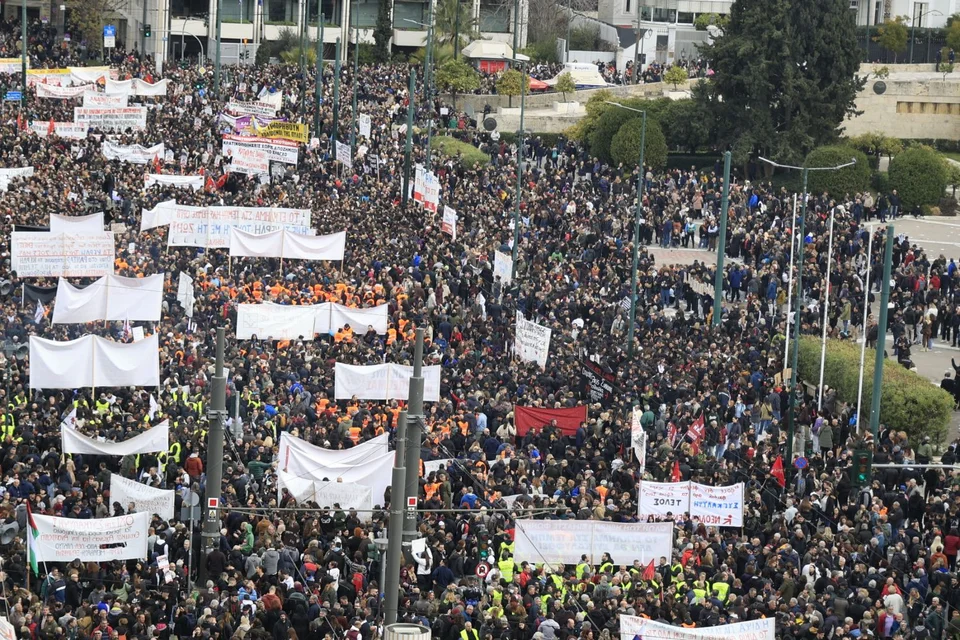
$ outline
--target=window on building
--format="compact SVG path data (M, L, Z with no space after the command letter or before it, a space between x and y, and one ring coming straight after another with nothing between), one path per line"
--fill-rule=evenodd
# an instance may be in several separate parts
M653 14L652 21L657 22L669 23L672 24L676 22L677 14L676 9L658 8L653 8Z
M640 17L642 21L652 21L652 7L646 6L640 6Z
M911 24L916 27L922 28L926 28L929 17L928 15L923 15L928 13L928 3L924 2L915 2L913 5L913 19Z
M199 19L206 18L209 14L209 2L204 0L171 0L170 9L172 18L195 18Z
M421 30L425 28L405 20L411 20L422 23L426 23L427 15L427 6L422 2L394 2L394 27L399 29L414 30Z
M340 0L321 0L321 10L323 13L325 24L339 25L341 20L341 5ZM317 2L308 2L308 23L315 26L317 19ZM293 0L295 5L297 0Z
M351 6L351 11L356 13L351 19L351 24L354 24L361 28L370 28L375 26L379 10L379 0L357 0Z
M223 12L221 19L222 22L235 23L252 23L254 16L254 0L240 0L240 2L225 2L220 4Z
M479 26L481 32L506 33L511 32L511 12L512 2L509 6L502 3L487 3L481 2L479 14Z
M296 0L268 0L264 20L265 24L272 25L284 25L293 26L297 24L299 6Z
M694 13L690 12L678 12L677 17L677 22L680 24L694 24Z
M631 0L625 0L625 13L630 14L631 12Z

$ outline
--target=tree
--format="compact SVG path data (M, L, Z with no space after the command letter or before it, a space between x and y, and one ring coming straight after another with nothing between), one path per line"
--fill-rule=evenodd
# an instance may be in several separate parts
M891 160L888 173L891 188L897 190L901 198L904 211L911 211L916 205L935 204L942 198L948 184L949 176L946 160L932 148L921 144L908 149L897 155Z
M529 87L529 77L515 69L510 69L503 73L496 83L496 89L498 94L508 96L509 101L509 105L512 109L512 97L521 95L522 90L525 94ZM524 87L524 80L526 80L526 87Z
M459 27L457 20L457 15L459 0L437 0L434 10L434 34L435 42L453 47L458 35L461 48L477 37L479 37L479 24L477 18L473 17L472 4L462 4L459 8Z
M665 101L663 110L656 116L670 149L679 149L691 153L695 153L700 149L709 146L711 140L708 114L703 110L702 106L691 99Z
M281 61L287 64L298 65L300 58L300 48L299 43L292 48L284 50L279 52L279 56ZM316 66L317 58L315 45L305 47L306 65L312 68Z
M906 24L907 19L906 16L897 16L896 18L888 19L881 25L877 28L877 35L872 39L879 43L882 48L894 54L894 63L896 63L897 55L906 51L908 38L908 30Z
M465 62L451 59L441 65L436 71L436 84L442 89L452 94L454 110L456 108L456 94L473 91L479 88L479 76L472 66Z
M128 0L67 0L66 4L70 17L70 26L72 31L81 33L86 40L89 49L96 54L102 54L103 36L103 28L114 18L120 19L120 11L126 9L128 5ZM140 37L138 33L135 40L139 49ZM157 37L156 33L152 37Z
M954 64L948 62L946 63L940 63L940 72L943 76L943 80L946 81L947 76L954 71Z
M848 194L852 196L869 188L872 175L872 170L865 153L850 146L823 146L813 150L807 155L804 166L812 167L835 166L847 163L852 159L856 159L856 164L836 171L809 171L809 190L811 194L819 194L826 192L838 200Z
M716 130L715 145L720 148L730 147L737 162L743 163L752 155L758 153L781 162L799 164L807 153L817 146L835 141L844 118L855 113L854 100L866 81L856 76L862 53L856 42L856 27L848 0L807 0L800 2L785 0L737 0L732 4L729 27L710 44L701 45L700 50L716 73L710 81L698 83L693 90L694 97L710 116L709 126Z
M569 72L564 72L557 78L557 82L554 89L562 94L564 102L566 102L566 94L571 93L576 91L576 85L571 73Z
M613 138L610 145L612 161L616 163L631 166L638 164L641 138L643 133L643 119L633 114L632 118L624 124ZM646 124L646 131L644 151L644 163L646 167L661 169L666 165L667 155L667 147L662 130L656 120L648 116Z
M391 17L391 0L380 0L378 8L378 13L373 35L375 43L375 55L378 62L388 62L390 59L390 43L393 33L393 27Z
M688 72L682 66L674 65L666 71L663 77L663 81L672 84L675 90L677 89L677 85L686 83L689 78Z
M714 26L722 32L729 24L729 16L715 13L699 13L693 23L697 31L706 31L709 26Z

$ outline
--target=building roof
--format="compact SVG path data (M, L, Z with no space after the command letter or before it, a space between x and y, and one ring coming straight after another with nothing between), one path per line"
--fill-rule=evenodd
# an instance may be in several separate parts
M475 40L462 49L461 53L466 57L472 59L513 59L513 51L511 46L503 42L488 40ZM528 61L529 57L522 54L517 54L516 59L523 61Z

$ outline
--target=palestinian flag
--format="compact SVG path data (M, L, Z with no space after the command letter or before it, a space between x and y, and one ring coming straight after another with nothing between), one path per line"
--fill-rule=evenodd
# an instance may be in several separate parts
M27 552L31 568L35 576L39 576L39 568L35 551L33 547L33 541L39 537L39 531L33 518L32 510L28 501L26 504L28 529L27 542Z

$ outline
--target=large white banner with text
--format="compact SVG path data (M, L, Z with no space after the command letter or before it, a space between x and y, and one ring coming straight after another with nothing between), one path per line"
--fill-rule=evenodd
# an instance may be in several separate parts
M150 147L145 147L139 144L129 145L122 145L109 141L104 141L102 147L102 152L105 157L110 160L118 160L135 164L147 164L154 161L155 157L164 158L165 154L165 147L163 142Z
M92 84L88 84L73 86L59 86L41 83L36 85L36 92L37 98L58 99L70 99L82 96L87 92L96 90L96 86Z
M638 513L639 517L654 516L665 516L670 515L676 519L680 519L689 511L690 493L689 482L664 483L642 480L639 485L639 494Z
M74 120L76 124L108 131L115 131L122 132L128 129L137 130L146 129L147 107L104 108L96 107L74 107Z
M160 382L158 337L156 333L144 339L131 343L117 343L91 334L75 340L60 342L32 336L29 341L30 387L46 389L70 389L92 387L158 387Z
M690 482L690 516L709 526L743 527L744 498L744 483L738 483L733 485L716 487Z
M223 137L222 152L225 160L245 153L262 152L267 162L274 161L286 164L298 165L299 143L276 138L264 138L249 136L238 136L226 133Z
M114 267L115 245L113 232L106 232L82 234L60 233L11 232L11 269L17 272L18 277L100 277L113 273Z
M255 207L235 207L219 206L200 208L178 206L173 209L169 219L168 246L186 246L212 248L226 248L230 246L230 237L231 229L239 229L247 233L260 234L283 230L306 235L314 231L309 228L311 213L309 209L298 209Z
M168 521L175 517L175 491L159 489L110 473L110 495L109 502L112 509L114 503L119 503L126 513L132 502L134 511L150 514L157 514L162 519Z
M409 381L413 374L413 367L388 363L387 364L362 366L339 363L335 363L335 396L336 400L349 399L355 396L359 399L378 400L407 400L409 392ZM440 365L422 367L424 382L424 401L439 401L440 391Z
M70 562L78 558L81 562L106 562L116 560L147 559L147 539L151 516L146 513L136 513L112 518L84 519L53 517L36 514L32 516L37 529L35 536L28 533L30 549L39 562Z
M516 525L514 558L519 562L577 564L585 554L589 564L599 564L602 553L609 553L615 565L632 565L635 559L645 564L652 560L657 563L660 557L672 558L673 534L673 523L640 523L634 524L573 520L517 520Z
M775 640L776 636L775 630L776 618L772 617L705 628L689 628L661 623L643 617L619 614L620 630L620 640L633 640L638 636L644 640L726 640L736 638L736 640Z
M515 329L515 353L520 360L538 363L541 367L545 367L548 356L552 330L536 323L525 319L521 312L517 310Z

